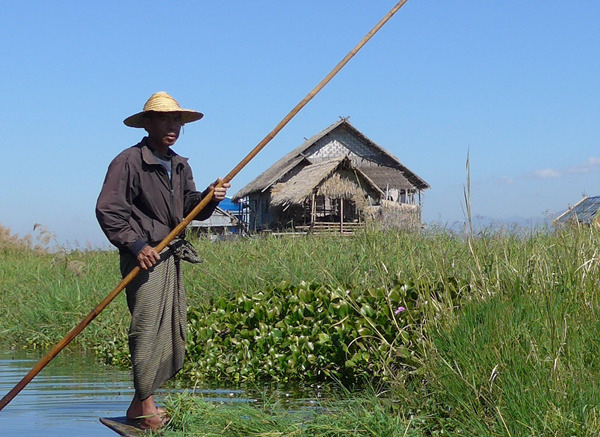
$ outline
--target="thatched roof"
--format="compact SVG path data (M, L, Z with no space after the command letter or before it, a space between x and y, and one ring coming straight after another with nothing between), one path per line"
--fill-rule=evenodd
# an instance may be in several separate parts
M306 159L304 152L319 140L339 128L345 128L353 135L359 138L374 150L388 158L393 163L394 167L369 168L361 167L360 170L371 178L381 190L385 190L387 184L391 184L394 179L394 184L399 186L389 186L389 188L414 188L422 190L431 187L426 182L406 167L394 156L361 133L344 118L307 140L301 145L287 154L234 195L232 199L236 200L255 192L263 192L268 190L289 172Z
M395 168L378 166L368 166L358 168L365 174L383 191L387 189L412 189L416 187L409 182L401 171Z
M353 166L350 160L346 157L339 157L320 163L306 166L286 182L275 184L271 192L271 205L276 206L284 206L302 203L311 196L315 188L319 187L319 193L331 197L345 197L355 199L359 197L363 198L367 188L382 195L383 193L368 177L357 168ZM360 179L360 186L355 182L339 177L339 169L344 169L352 171L357 179Z

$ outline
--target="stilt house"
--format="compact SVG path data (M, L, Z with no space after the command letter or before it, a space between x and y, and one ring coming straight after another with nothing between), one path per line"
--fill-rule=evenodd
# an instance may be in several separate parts
M300 146L286 155L233 196L233 201L242 201L247 209L248 228L256 231L289 229L318 231L324 229L346 232L361 226L368 220L377 220L388 226L420 226L421 221L422 191L430 187L426 182L406 167L394 156L376 144L351 125L346 117L306 141Z

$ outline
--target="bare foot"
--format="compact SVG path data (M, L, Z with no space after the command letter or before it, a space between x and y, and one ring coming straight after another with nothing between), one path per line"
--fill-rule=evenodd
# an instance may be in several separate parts
M157 430L162 428L169 422L161 415L158 415L144 416L135 420L136 424L140 429L145 430L149 429L152 430Z
M135 395L127 412L126 416L128 420L135 421L141 429L158 429L166 425L170 419L166 413L166 410L155 405L153 395L142 401Z
M158 410L159 414L165 425L168 424L171 419L171 418L167 413L167 412L164 408L158 407L157 408L157 412Z

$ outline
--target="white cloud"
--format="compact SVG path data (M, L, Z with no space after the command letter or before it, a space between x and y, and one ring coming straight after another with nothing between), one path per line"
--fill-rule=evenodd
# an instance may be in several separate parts
M590 173L600 171L600 157L589 157L586 161L580 164L562 169L539 169L522 177L524 178L529 179L553 179L565 177L571 175Z
M544 179L549 179L562 177L563 175L560 171L553 169L541 169L534 171L532 176L535 178Z
M504 176L499 179L499 182L504 185L512 185L516 182L514 178L506 177L508 176Z
M587 161L582 164L568 168L566 173L575 174L588 173L600 170L600 158L596 157L589 157Z

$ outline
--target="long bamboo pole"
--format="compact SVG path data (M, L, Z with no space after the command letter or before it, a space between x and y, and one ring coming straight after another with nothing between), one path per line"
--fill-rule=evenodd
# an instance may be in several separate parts
M298 103L258 145L232 170L222 180L217 186L219 187L223 184L229 182L267 145L300 110L326 85L372 37L408 0L400 0L374 27L334 68L307 96ZM116 297L141 271L140 267L135 267L85 318L82 322L73 329L38 362L32 369L0 402L0 411L57 355L99 315ZM212 200L214 191L212 189L202 200L185 218L155 249L159 252L166 248L189 224L206 206Z

